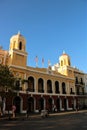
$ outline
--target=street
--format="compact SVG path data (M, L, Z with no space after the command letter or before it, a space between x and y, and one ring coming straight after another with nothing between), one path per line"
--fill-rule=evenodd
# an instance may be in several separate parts
M36 118L32 117L29 119L10 120L12 121L9 120L5 120L4 122L4 120L0 122L0 130L29 130L27 129L32 130L59 130L57 129L62 130L78 130L76 129L83 130L87 130L87 112L81 113L77 112L79 113L68 114L64 115L60 115L54 116L56 115L50 116L47 118L40 118L42 117Z

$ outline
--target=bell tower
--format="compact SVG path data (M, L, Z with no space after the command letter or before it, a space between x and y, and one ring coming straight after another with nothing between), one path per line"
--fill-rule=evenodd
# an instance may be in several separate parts
M75 76L74 75L71 65L70 58L64 51L63 53L59 58L59 65L58 72L59 72L64 75L71 77Z
M67 66L71 66L70 59L70 58L63 50L63 54L59 57L59 61L60 67Z
M9 53L9 63L8 64L12 66L26 67L27 62L27 58L26 45L26 41L24 37L20 34L20 32L18 32L18 34L15 35L10 38L10 42Z

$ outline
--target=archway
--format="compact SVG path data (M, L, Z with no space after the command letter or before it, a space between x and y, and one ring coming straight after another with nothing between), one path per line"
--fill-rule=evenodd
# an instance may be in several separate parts
M52 98L49 98L48 101L48 105L50 113L52 110Z
M52 81L51 80L47 80L47 91L48 93L52 93Z
M44 109L44 99L42 98L40 98L39 103L39 109L40 111Z
M64 82L62 84L62 94L66 94L66 86Z
M31 96L29 99L28 97L28 106L27 107L29 108L26 108L30 111L28 112L34 112L34 100Z
M64 109L66 112L67 108L67 100L68 99L64 98Z
M60 99L58 98L56 102L56 106L58 111L60 111Z
M28 76L28 89L27 90L31 92L32 92L36 91L34 89L34 79L31 75L29 78Z
M15 104L16 108L16 113L20 113L21 103L21 98L18 96L13 99L13 104Z
M44 93L42 92L44 92L43 85L43 80L44 79L40 78L38 80L38 92Z
M55 93L59 93L59 82L57 80L55 83Z

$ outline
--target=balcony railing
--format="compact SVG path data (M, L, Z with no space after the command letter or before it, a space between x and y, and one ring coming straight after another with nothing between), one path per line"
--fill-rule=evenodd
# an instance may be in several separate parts
M75 85L85 85L85 83L81 82L75 82Z
M87 95L87 93L81 92L76 92L77 95Z
M70 92L70 94L75 94L75 92Z

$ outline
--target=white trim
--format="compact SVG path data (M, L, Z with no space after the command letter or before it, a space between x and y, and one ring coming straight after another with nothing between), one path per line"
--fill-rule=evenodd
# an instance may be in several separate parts
M18 49L17 51L15 50L10 50L9 53L10 54L14 52L14 53L19 54L25 56L29 55L26 53L28 52L24 52L22 51L23 52L18 52Z
M19 69L23 69L27 70L26 67L17 66L13 65L9 65L9 67L13 67Z
M77 95L74 94L74 95L67 94L69 95L65 94L60 94L48 93L44 93L32 92L29 91L28 94L37 95L49 95L50 97L54 96L58 96L58 97L62 96L66 97L64 96L68 97L66 96L70 97L68 96L72 97L76 97ZM26 91L19 91L19 93L27 94L26 93ZM17 92L16 90L15 92Z

